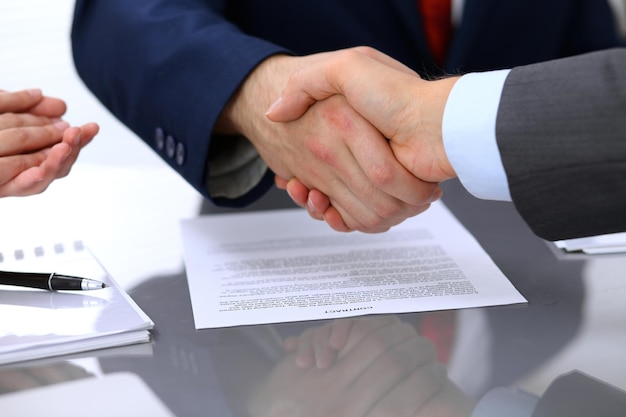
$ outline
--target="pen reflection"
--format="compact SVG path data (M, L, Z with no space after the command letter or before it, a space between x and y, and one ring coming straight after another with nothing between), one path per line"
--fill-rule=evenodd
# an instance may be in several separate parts
M0 290L0 304L5 305L51 309L55 310L60 309L88 308L93 307L104 307L108 300L80 293L68 293L40 290Z

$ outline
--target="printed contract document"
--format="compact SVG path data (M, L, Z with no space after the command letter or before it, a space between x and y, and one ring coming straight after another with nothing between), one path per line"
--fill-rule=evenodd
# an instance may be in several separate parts
M522 303L526 301L497 267L471 234L464 228L441 202L437 202L428 210L381 234L341 233L332 230L326 223L311 219L303 208L229 214L216 214L183 220L181 224L185 263L196 329L336 318L372 314L414 312Z

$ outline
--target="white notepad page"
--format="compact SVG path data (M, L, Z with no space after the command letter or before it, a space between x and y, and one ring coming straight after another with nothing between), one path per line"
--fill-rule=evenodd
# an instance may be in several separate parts
M107 284L107 288L90 291L51 291L21 287L0 285L0 364L23 361L149 341L153 322L119 286L100 264L94 255L78 241L71 241L38 245L27 247L0 248L0 270L30 272L53 272L100 280Z

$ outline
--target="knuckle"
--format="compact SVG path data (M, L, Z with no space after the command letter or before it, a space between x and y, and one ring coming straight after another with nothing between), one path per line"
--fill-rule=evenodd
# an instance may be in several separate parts
M314 158L332 166L336 165L338 160L336 152L334 149L318 137L312 137L306 141L306 146L307 148Z
M357 128L357 115L355 111L347 105L345 99L339 96L334 96L317 104L321 104L320 109L320 115L329 130L329 133L336 137L348 138L354 133Z
M383 220L380 216L373 214L375 213L371 213L362 217L360 220L359 230L362 232L368 232L370 233L374 231L380 229L378 228L383 227Z
M406 217L404 207L394 202L387 202L381 205L377 209L377 213L379 217L384 220L385 224L394 225Z
M352 49L352 50L358 53L366 55L371 57L375 55L377 51L373 48L369 46L359 46Z
M369 179L379 188L383 188L393 182L395 178L395 173L393 168L384 164L376 164L369 167L368 172Z
M394 198L386 196L380 199L371 199L372 208L371 209L375 216L375 224L368 224L372 227L379 227L384 225L391 226L396 224L408 216L407 206Z

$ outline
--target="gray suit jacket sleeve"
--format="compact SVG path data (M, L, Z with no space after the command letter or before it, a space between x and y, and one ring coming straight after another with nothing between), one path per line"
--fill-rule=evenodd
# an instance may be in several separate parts
M505 82L496 123L496 135L514 204L522 216L536 234L548 240L555 240L615 232L626 231L626 49L613 49L513 69Z

